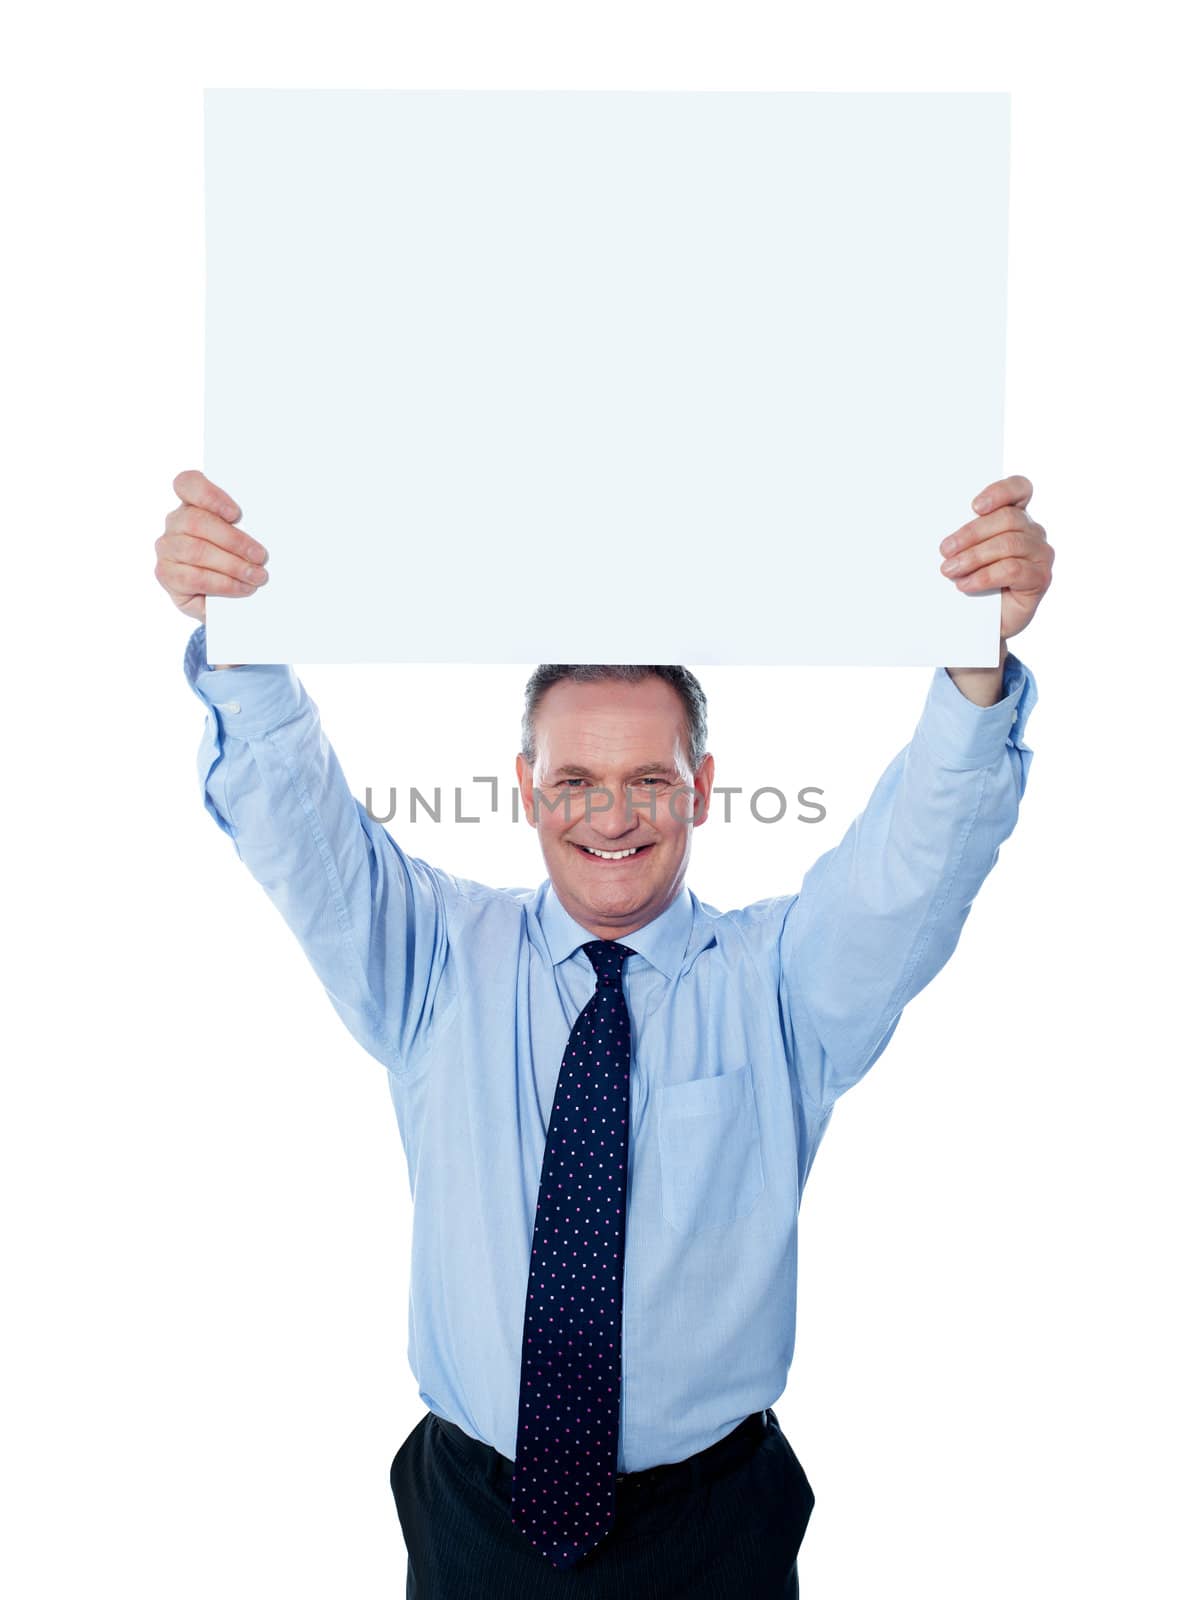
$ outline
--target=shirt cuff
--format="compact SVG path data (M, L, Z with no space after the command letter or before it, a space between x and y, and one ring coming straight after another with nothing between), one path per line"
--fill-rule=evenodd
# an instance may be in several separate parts
M1014 653L1008 653L1003 672L1003 698L994 705L982 707L965 697L944 667L936 668L917 731L941 767L954 770L973 770L994 765L1008 746L1030 752L1023 740L1027 720L1038 699L1036 680L1028 667Z
M184 659L184 669L187 680L218 726L219 732L243 739L255 737L282 724L300 709L305 692L292 666L284 664L250 664L218 670L207 663L205 623L195 629L188 642Z

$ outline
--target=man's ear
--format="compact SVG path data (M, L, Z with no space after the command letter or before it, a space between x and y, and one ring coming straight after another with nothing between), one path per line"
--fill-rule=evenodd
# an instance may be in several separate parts
M695 811L694 826L698 826L707 819L714 777L714 757L709 752L703 759L694 780L695 799L694 803Z
M523 756L520 752L516 758L515 766L517 777L527 820L532 827L536 827L533 790L532 767L526 763Z

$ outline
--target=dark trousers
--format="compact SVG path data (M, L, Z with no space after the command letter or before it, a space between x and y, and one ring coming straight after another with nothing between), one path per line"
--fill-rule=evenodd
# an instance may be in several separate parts
M618 1600L798 1600L797 1555L814 1502L813 1491L771 1408L751 1415L729 1435L684 1461L617 1476L615 1520L606 1537L571 1569L557 1570L510 1521L513 1462L429 1410L398 1450L391 1467L391 1487L408 1554L407 1600L555 1600L575 1594Z

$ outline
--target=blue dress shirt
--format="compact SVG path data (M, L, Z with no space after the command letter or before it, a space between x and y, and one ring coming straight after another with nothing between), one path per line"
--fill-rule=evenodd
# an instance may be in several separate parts
M637 1470L699 1452L782 1395L794 1349L798 1211L804 1183L837 1097L864 1075L888 1044L905 1005L948 961L976 893L1015 824L1032 754L1021 737L1038 692L1030 670L1010 654L1000 703L977 707L937 668L914 737L886 768L861 815L805 875L801 889L722 914L685 887L663 914L630 935L624 983L633 1036L618 1471ZM386 1069L414 1197L408 1359L426 1407L514 1459L528 1265L548 1122L568 1033L596 986L582 943L595 936L566 913L550 886L507 890L456 877L407 853L352 795L312 700L289 665L210 669L201 625L186 647L185 675L207 710L197 765L205 806L294 932L345 1026Z

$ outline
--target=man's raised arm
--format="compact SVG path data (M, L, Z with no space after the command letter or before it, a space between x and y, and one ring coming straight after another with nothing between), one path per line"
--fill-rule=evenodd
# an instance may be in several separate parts
M1033 676L1005 643L1029 624L1048 589L1055 555L1044 530L1026 511L1034 489L1027 477L1016 475L992 483L971 501L977 516L940 541L941 572L964 594L1000 589L1000 659L997 667L936 669L914 737L882 775L867 806L838 845L814 863L786 914L779 947L782 1021L791 1041L801 1091L817 1118L825 1119L837 1096L860 1079L887 1045L906 1003L936 975L954 949L974 898L1016 822L1033 754L1023 741L1025 725L1039 694Z
M175 485L184 502L165 523L169 533L158 544L158 578L186 614L202 617L185 650L185 676L207 712L197 760L205 807L297 937L340 1018L368 1052L394 1072L405 1070L416 1040L429 1022L447 956L446 875L405 853L354 797L321 725L317 707L289 665L241 665L215 670L205 656L204 595L246 593L227 585L250 582L232 574L232 562L245 563L247 536L226 520L234 504L200 474L180 474Z
M860 1079L886 1047L906 1003L934 977L953 952L974 898L1016 822L1032 755L1022 736L1038 694L1034 677L1016 656L1007 655L1001 701L980 707L963 695L944 668L935 671L914 737L882 774L867 805L839 843L811 866L785 919L780 948L782 1009L789 1027L802 1091L820 1118L839 1095Z

